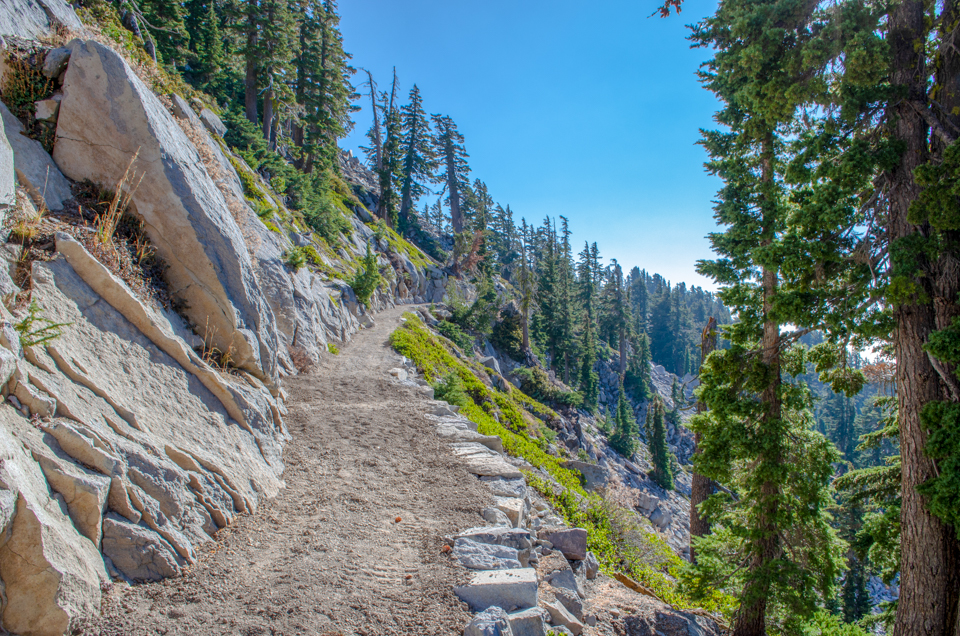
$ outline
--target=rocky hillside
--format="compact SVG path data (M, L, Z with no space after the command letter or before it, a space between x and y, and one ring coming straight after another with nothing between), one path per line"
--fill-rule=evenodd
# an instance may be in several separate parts
M376 196L359 178L355 186L342 185L336 207L345 227L334 242L315 236L256 173L221 141L227 127L197 96L157 92L158 78L117 50L109 38L84 24L63 0L18 0L0 5L0 113L0 205L4 241L0 271L0 383L5 400L0 408L0 576L5 590L0 619L5 630L30 635L63 634L76 618L98 612L102 588L111 578L139 582L175 575L195 559L196 550L239 513L252 511L284 486L285 398L281 379L306 369L374 320L375 311L404 301L442 301L448 280L438 263L388 229L365 223ZM369 244L382 279L368 299L359 299L350 284L361 272Z

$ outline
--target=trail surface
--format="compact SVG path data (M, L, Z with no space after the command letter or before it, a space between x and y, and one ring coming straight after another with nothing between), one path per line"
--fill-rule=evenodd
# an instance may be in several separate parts
M354 636L460 634L470 615L451 590L467 576L441 552L443 535L483 523L477 511L490 504L490 495L433 434L432 425L424 419L425 401L413 388L397 384L387 373L399 360L386 341L407 306L379 313L375 328L362 331L335 356L326 356L312 373L283 381L289 394L287 426L292 437L285 450L286 488L252 515L244 515L201 550L201 557L179 578L134 587L116 586L106 597L102 617L84 633L105 636L127 636L155 634L332 635Z

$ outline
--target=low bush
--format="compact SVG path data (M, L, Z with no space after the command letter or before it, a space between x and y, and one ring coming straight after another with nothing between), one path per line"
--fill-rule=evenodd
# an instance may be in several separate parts
M474 340L467 334L463 330L460 326L452 322L444 320L439 322L436 326L437 331L442 335L450 340L460 348L465 353L469 355L473 353L473 344Z
M514 371L514 375L521 381L521 389L525 393L540 401L566 407L579 408L583 402L582 396L577 391L564 391L552 383L546 372L538 367L533 368L519 368Z
M444 401L462 407L464 407L470 404L470 399L464 390L462 383L456 374L450 373L431 385L434 389L434 395L435 399Z

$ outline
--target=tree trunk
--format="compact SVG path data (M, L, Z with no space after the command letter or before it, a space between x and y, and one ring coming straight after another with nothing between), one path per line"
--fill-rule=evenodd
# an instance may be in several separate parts
M271 132L273 125L273 92L272 88L268 88L264 93L263 104L263 125L262 127L264 139L268 142L268 147L270 147Z
M451 216L451 223L454 233L459 233L463 231L464 221L460 203L459 184L457 179L453 146L452 141L448 141L446 148L447 178Z
M401 192L401 205L398 220L398 225L402 232L408 228L408 215L412 202L413 167L417 138L416 125L410 132L410 138L404 164L404 177Z
M690 529L689 533L691 538L704 536L710 533L710 524L700 516L698 506L706 500L712 493L712 481L694 470L692 477L692 483L690 509ZM717 325L716 319L711 317L703 331L701 343L701 368L708 355L716 349L717 341L716 329ZM695 436L694 457L700 453L699 445L701 436L699 432ZM691 540L690 549L690 561L696 565L696 554L695 549ZM697 401L697 413L703 413L707 410L705 403Z
M916 487L938 474L935 464L924 452L928 435L919 418L924 404L944 398L943 384L922 347L942 317L951 313L943 302L952 303L956 298L942 299L928 276L924 275L917 282L934 303L914 301L894 307L898 411L902 468L901 547L900 594L894 633L898 636L928 636L956 633L958 628L958 595L960 591L960 556L955 531L930 513ZM913 171L927 160L927 126L910 101L926 103L925 73L922 43L925 39L925 4L917 0L906 0L894 6L890 16L889 37L893 63L891 83L906 90L904 96L890 107L888 117L895 138L904 145L900 163L890 173L890 207L888 229L890 244L917 233L928 234L928 226L915 226L907 221L908 209L921 190L913 178ZM923 272L931 272L937 269L922 255L917 255ZM954 279L946 285L954 290L957 283Z
M376 85L369 70L366 70L370 91L371 104L373 119L373 129L374 159L375 160L374 167L375 171L379 173L383 168L383 159L382 154L383 150L381 136L381 124L379 118L379 110L376 98Z
M621 381L624 380L626 368L626 327L621 320L621 325L619 329L619 354L620 358L619 363L619 373Z
M258 40L258 0L247 0L248 4L247 19L247 32L245 86L245 113L248 120L256 126L258 122L257 90L258 66L257 44Z
M769 580L765 573L758 576L779 554L779 530L777 526L779 487L777 483L769 481L761 484L756 530L762 533L755 543L748 568L749 573L754 576L746 584L735 620L733 636L764 636L766 632L766 614ZM766 444L783 435L782 412L779 390L781 383L779 323L772 318L772 305L777 292L778 272L764 267L762 272L763 324L761 359L769 376L769 381L761 395L763 410L760 423L760 434L766 437ZM761 161L762 181L766 184L773 184L774 136L770 131L762 141ZM763 209L762 231L764 235L763 245L772 242L776 211L776 203L765 199L760 205ZM769 445L760 453L758 470L779 465L782 460L779 444Z

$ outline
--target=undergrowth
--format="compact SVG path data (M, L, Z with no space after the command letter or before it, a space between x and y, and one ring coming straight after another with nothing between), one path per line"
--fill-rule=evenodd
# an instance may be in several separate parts
M431 333L417 316L407 312L404 324L391 334L390 343L401 354L411 359L428 382L432 383L440 400L447 394L462 402L460 412L478 425L478 433L499 436L507 453L524 459L534 467L545 472L549 478L531 471L527 472L528 484L550 501L568 524L588 531L588 548L597 556L601 569L608 574L621 572L641 582L667 602L682 608L695 606L677 590L676 582L684 563L657 534L642 530L633 512L598 494L586 492L581 485L579 472L563 468L561 460L545 452L548 441L539 435L544 421L556 418L554 411L514 388L501 392L490 388L479 379L482 369L474 363L457 359L443 339ZM722 598L713 598L695 605L713 611L726 610L729 604Z

